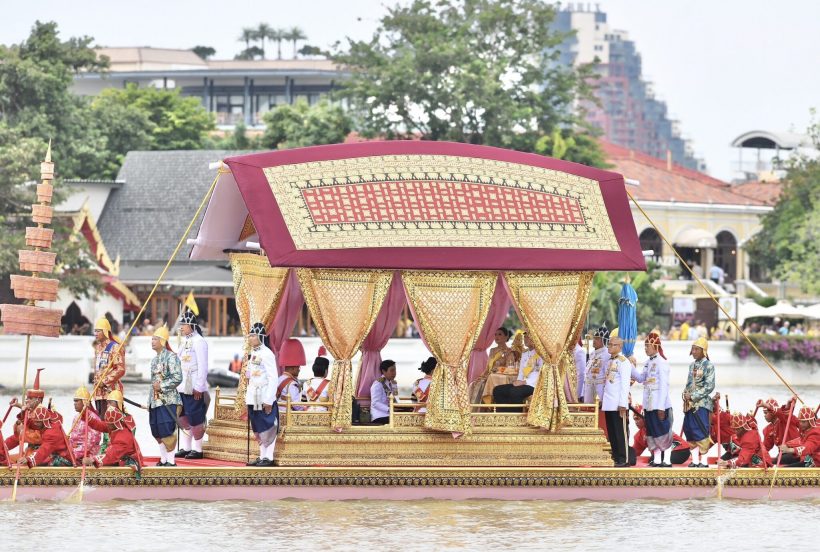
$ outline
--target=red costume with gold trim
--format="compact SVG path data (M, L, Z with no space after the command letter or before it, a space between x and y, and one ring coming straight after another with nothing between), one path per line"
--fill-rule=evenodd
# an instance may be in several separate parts
M62 425L62 417L59 413L49 410L43 406L39 406L32 411L30 418L33 422L41 422L44 426L41 444L37 450L26 458L29 467L40 466L74 466L74 461Z
M799 421L809 421L809 426L806 430L801 432L800 437L786 444L794 449L794 454L800 458L808 466L820 467L820 426L817 425L817 421L814 410L811 407L805 406L800 411L798 417Z
M131 415L124 413L113 406L109 406L104 417L104 421L95 416L86 414L85 418L90 428L110 434L110 442L104 454L96 457L94 461L96 466L120 466L127 465L127 458L133 459L140 468L142 461L138 445L133 433L135 423Z
M739 447L738 456L728 462L731 467L769 467L773 465L770 456L762 450L762 442L752 415L734 414L731 418L732 431L737 435L736 443ZM738 434L739 429L743 434Z
M779 407L775 400L770 398L763 403L763 408L775 414L775 421L764 427L763 432L763 447L767 451L786 442L799 438L800 434L798 420L796 416L790 414L790 409L788 404ZM789 428L788 434L784 440L785 429L787 424ZM792 422L788 422L790 416Z

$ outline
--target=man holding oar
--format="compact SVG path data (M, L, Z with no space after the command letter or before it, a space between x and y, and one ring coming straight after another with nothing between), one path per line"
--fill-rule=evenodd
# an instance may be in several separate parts
M149 395L149 420L151 431L159 446L160 460L156 465L166 467L175 465L175 458L174 451L176 444L176 434L179 412L181 408L181 400L177 388L182 381L182 372L180 360L170 347L169 342L169 330L165 324L154 332L151 345L153 350L158 354L152 359L150 369L152 384L152 391Z
M683 426L686 438L692 448L692 461L688 467L707 467L706 455L711 447L712 442L710 436L710 416L713 407L710 395L715 389L715 369L708 356L708 343L705 337L699 337L692 345L690 355L694 358L694 362L690 364L686 386L683 393L684 415L684 422Z
M7 453L20 445L19 457L23 457L32 453L42 444L42 430L36 427L32 419L25 414L30 413L42 403L45 393L40 387L40 373L44 368L38 368L32 388L26 391L26 403L21 407L16 397L10 402L9 409L16 407L21 408L21 412L17 416L13 432L4 442ZM19 442L22 433L23 444Z
M133 433L135 423L132 416L124 411L122 392L114 390L107 397L107 409L102 420L91 414L87 408L84 414L84 419L90 428L110 434L110 444L105 453L94 457L86 457L81 461L84 465L97 467L106 466L128 466L135 470L139 478L142 461L140 450Z
M820 467L820 429L817 418L817 411L809 406L802 406L797 417L799 425L800 437L780 446L781 452L792 454L798 458L798 461L790 465L790 467Z
M39 405L30 412L29 417L33 426L42 432L42 441L40 447L33 453L27 456L20 456L18 464L30 467L43 466L70 467L74 465L74 457L68 445L67 438L62 427L62 416L56 412Z

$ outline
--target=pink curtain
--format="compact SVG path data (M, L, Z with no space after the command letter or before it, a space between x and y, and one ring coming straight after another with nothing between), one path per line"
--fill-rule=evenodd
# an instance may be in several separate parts
M495 331L501 326L506 318L512 303L500 273L486 320L470 356L468 374L468 383L472 383L476 379L486 370L489 360L487 350L493 343Z
M286 282L282 298L272 325L268 330L270 339L269 348L273 351L277 358L277 368L280 376L282 372L282 368L278 362L278 353L283 344L292 334L295 323L304 303L304 298L298 280L295 269L290 269L287 282Z
M378 316L371 329L361 346L362 355L360 369L357 376L357 382L355 388L357 397L369 397L371 384L379 377L379 366L382 360L380 352L386 345L389 339L395 330L403 308L406 303L404 288L401 281L400 272L394 272L390 288Z

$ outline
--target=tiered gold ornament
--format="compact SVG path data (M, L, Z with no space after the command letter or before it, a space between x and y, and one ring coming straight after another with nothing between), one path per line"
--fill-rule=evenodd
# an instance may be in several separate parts
M37 198L39 203L32 205L32 220L38 226L26 228L26 245L32 249L18 250L19 267L23 271L31 272L31 276L23 275L10 275L11 287L16 298L24 300L24 305L0 305L2 323L6 334L20 334L30 336L58 337L60 333L62 310L36 306L36 301L53 301L57 299L59 280L40 277L53 272L56 260L56 254L49 251L53 237L53 229L45 227L52 222L53 210L51 203L53 190L54 164L51 159L51 145L50 141L45 159L41 164L41 182L37 187Z

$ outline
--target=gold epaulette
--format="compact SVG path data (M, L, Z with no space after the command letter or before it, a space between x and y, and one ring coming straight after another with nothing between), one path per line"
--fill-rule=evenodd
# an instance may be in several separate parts
M619 360L627 360L627 359L623 354L619 353L616 358Z

